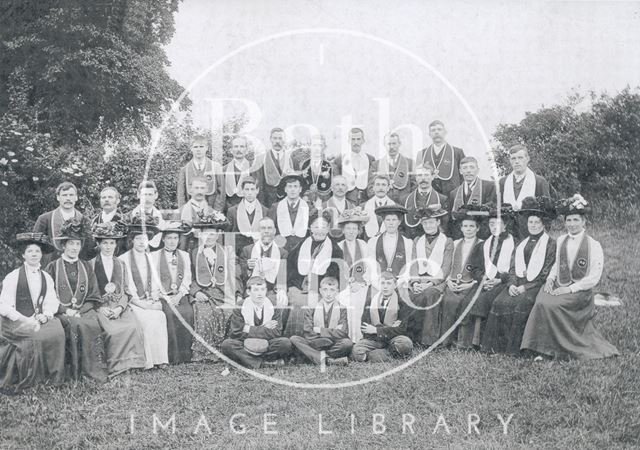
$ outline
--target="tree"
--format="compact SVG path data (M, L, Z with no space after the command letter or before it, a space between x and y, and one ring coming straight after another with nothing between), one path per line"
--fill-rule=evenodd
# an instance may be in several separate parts
M577 96L570 97L565 104L541 109L533 113L528 112L520 123L499 125L494 135L496 141L495 160L503 174L509 171L507 149L515 143L524 144L530 152L532 169L546 178L564 197L579 192L596 206L596 212L614 218L628 218L640 200L640 91L627 88L613 97L605 94L597 95L592 93L590 97L591 107L585 112L578 112L576 107L587 99Z

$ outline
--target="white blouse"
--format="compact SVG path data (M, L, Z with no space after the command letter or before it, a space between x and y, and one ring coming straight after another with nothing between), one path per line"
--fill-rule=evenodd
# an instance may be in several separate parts
M34 309L41 291L41 273L43 273L47 286L47 291L43 302L42 311L46 316L51 317L58 311L59 301L57 297L53 280L49 274L40 270L24 264L26 271L26 276ZM27 318L16 310L16 294L20 269L18 268L8 274L3 281L2 290L0 293L0 315L14 321Z

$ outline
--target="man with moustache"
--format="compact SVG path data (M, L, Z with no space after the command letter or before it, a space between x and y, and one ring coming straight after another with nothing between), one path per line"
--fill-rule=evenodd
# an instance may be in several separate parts
M495 186L493 182L479 178L479 169L477 160L473 157L464 157L460 163L460 173L464 179L463 184L449 193L448 202L450 209L450 214L454 220L450 221L450 235L454 240L463 237L460 228L460 224L456 222L455 217L456 212L470 205L475 206L496 202ZM490 233L485 223L478 232L478 236L482 239L489 237Z
M408 212L405 216L403 227L403 231L408 238L413 239L423 234L424 230L421 226L421 216L420 211L431 206L448 210L448 201L446 197L433 189L432 182L435 176L435 170L430 163L427 163L416 166L415 173L417 183L417 187L406 199L404 205ZM442 226L446 229L447 224L446 217L442 219L443 221Z
M230 207L227 213L227 217L230 222L230 229L234 236L236 254L239 255L244 247L251 245L260 237L260 221L264 218L268 216L268 210L256 199L259 192L256 180L250 176L241 180L240 184L242 191L242 199L237 205ZM225 244L231 245L231 241Z
M351 151L337 157L334 162L336 169L336 174L341 174L345 176L347 180L347 190L346 198L358 206L366 201L368 197L367 190L370 167L374 161L374 157L361 150L365 141L363 129L357 128L351 128L350 135Z
M322 203L322 209L328 211L331 215L331 229L332 236L342 236L342 231L337 227L338 221L338 216L348 210L355 208L357 206L345 197L347 190L347 179L342 175L333 175L331 182L331 188L332 196L327 200Z
M41 262L42 266L46 266L51 261L60 257L63 252L61 241L58 240L63 223L68 220L75 219L83 222L83 227L88 228L88 220L83 216L81 212L74 208L78 199L76 186L70 182L64 182L56 187L56 198L58 202L58 207L54 210L43 213L37 219L33 229L34 232L40 232L46 234L53 243L55 247L55 252L44 255ZM86 260L87 254L94 246L85 242L82 249L81 257Z
M219 163L212 160L206 156L207 146L207 137L200 135L194 137L191 149L193 157L186 165L181 168L178 175L177 192L177 201L179 208L189 200L189 191L192 179L196 177L205 179L207 183L207 188L205 193L207 202L211 207L218 211L224 211L225 207L225 196L222 190L224 184L224 180L222 174L222 169Z
M520 211L523 199L529 197L539 198L540 197L550 197L550 186L548 182L545 178L534 173L529 167L530 158L527 148L519 144L512 146L509 150L509 158L512 168L512 172L499 180L500 191L503 203L507 203L512 205L514 211ZM518 226L514 230L514 237L519 240L526 238L528 233L526 216L518 215L517 222Z
M401 142L398 133L390 133L387 140L388 153L381 159L372 163L370 167L369 176L369 182L367 192L369 197L373 197L373 178L375 174L380 174L387 175L391 181L391 185L388 196L398 204L403 204L406 198L412 191L415 187L415 180L413 176L413 161L401 154L400 149Z
M100 204L101 210L91 221L92 230L95 224L113 222L119 222L124 221L124 216L118 208L120 204L121 195L115 187L111 186L106 186L100 193ZM126 251L126 240L122 239L118 239L116 244L117 246L114 255L118 256ZM96 244L88 255L91 258L95 257L100 252Z
M224 190L226 197L226 208L236 205L241 201L243 193L241 184L242 180L250 175L251 164L245 157L247 149L247 139L243 136L237 136L232 141L232 146L231 151L234 158L223 168L225 185Z
M252 177L256 179L260 190L258 199L265 207L269 208L285 195L278 194L278 187L284 175L293 171L294 168L291 157L291 153L285 150L285 134L283 128L272 128L270 135L270 139L272 148L265 153L256 156L253 168Z
M254 243L249 244L242 248L238 260L239 268L238 272L245 286L249 278L258 276L265 279L267 283L267 295L274 305L279 305L286 304L286 264L282 261L287 259L288 253L284 248L280 249L274 242L276 231L275 225L272 219L268 217L264 217L259 220L259 239Z
M434 189L443 195L447 195L462 183L462 178L458 170L461 162L465 155L462 149L451 145L446 142L446 137L447 131L443 122L436 120L429 124L429 134L433 142L430 146L420 151L416 160L416 165L421 164L430 163L435 169L436 176L433 182Z

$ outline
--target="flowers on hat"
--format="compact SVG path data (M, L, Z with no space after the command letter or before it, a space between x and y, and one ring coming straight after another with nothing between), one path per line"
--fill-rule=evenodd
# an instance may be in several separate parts
M204 209L197 212L198 219L198 223L203 224L217 224L222 223L227 221L227 219L223 213L219 211L211 209L212 210L206 211Z
M159 218L155 216L151 213L144 213L144 216L140 211L136 211L131 218L131 225L157 226L160 222Z
M560 200L558 202L556 206L558 213L563 215L574 214L585 214L591 211L590 205L582 195L575 193L572 197Z
M111 222L95 223L92 228L92 234L94 237L109 238L119 238L125 236L127 233L127 226L123 223L119 221Z
M345 209L339 216L338 221L339 223L352 222L357 222L366 223L370 218L367 212L362 209L360 206L350 209Z
M81 239L85 233L84 221L80 218L75 217L71 219L65 220L61 227L60 232L60 238L66 238Z

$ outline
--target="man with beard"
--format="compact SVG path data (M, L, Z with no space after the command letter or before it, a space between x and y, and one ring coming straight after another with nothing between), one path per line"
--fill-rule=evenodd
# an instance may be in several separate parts
M363 130L359 128L353 128L350 132L351 151L337 157L334 163L336 170L336 174L341 174L345 176L347 180L348 189L346 197L357 206L365 202L368 199L367 192L368 179L370 167L374 160L372 156L363 151L362 147L365 142Z
M243 192L241 184L243 179L250 176L251 163L245 157L247 149L247 139L242 136L237 136L232 141L232 146L231 151L233 155L233 159L224 168L224 180L225 184L224 191L226 195L226 208L236 205L242 200Z
M398 204L403 204L406 198L415 187L415 181L412 174L413 170L413 161L401 154L400 149L401 142L398 133L391 133L388 137L387 141L388 153L381 159L372 163L370 167L369 178L369 183L367 191L369 197L373 197L373 179L375 174L382 174L387 176L392 180L388 196Z
M42 214L37 219L33 229L34 232L40 232L47 235L54 245L56 251L50 254L43 255L41 263L44 267L51 261L60 257L63 251L62 242L58 239L60 236L60 231L64 222L73 219L83 222L83 227L87 229L89 225L87 220L83 216L81 212L74 208L78 199L76 186L70 182L64 182L56 187L56 196L59 206L55 209ZM87 257L87 253L94 247L85 241L83 246L81 255L83 259Z
M207 181L207 188L205 192L207 203L213 208L222 212L225 208L225 197L222 189L224 182L222 175L222 169L219 163L212 160L206 156L207 146L207 137L200 135L194 137L191 149L193 157L186 165L181 168L178 175L177 194L177 201L179 208L189 200L189 191L192 179L196 177L203 178Z
M328 237L329 229L329 218L320 215L311 219L311 235L302 241L289 255L287 259L287 278L289 309L285 315L285 330L284 335L288 337L294 335L303 336L304 314L304 307L317 305L319 284L322 278L329 276L334 277L340 281L340 286L346 286L346 270L341 270L337 261L343 259L343 253L339 246Z
M440 194L447 195L461 184L462 180L459 171L460 164L465 155L462 149L451 145L446 142L446 136L447 132L443 122L436 120L429 124L429 134L433 142L430 146L420 151L416 160L416 165L421 164L430 163L435 169L436 176L433 182L433 186Z
M254 243L247 245L241 250L238 262L240 267L239 272L245 286L249 278L257 276L266 280L267 284L267 295L271 300L274 305L286 304L286 268L284 262L287 259L288 253L284 248L280 249L273 241L276 233L275 225L272 219L268 217L264 217L259 220L259 239Z
M412 192L406 199L404 205L408 212L405 216L403 230L408 238L414 239L423 234L423 230L420 225L421 221L420 211L430 207L436 207L448 210L447 198L433 189L432 182L436 172L430 163L426 163L415 167L415 174L417 182L417 189ZM447 226L446 218L443 218L443 229Z
M285 134L283 128L272 128L270 135L270 139L272 148L265 153L256 156L254 163L252 175L257 181L260 190L258 198L261 204L268 208L275 204L284 194L279 195L278 188L284 174L292 172L294 169L291 157L291 153L285 150Z

